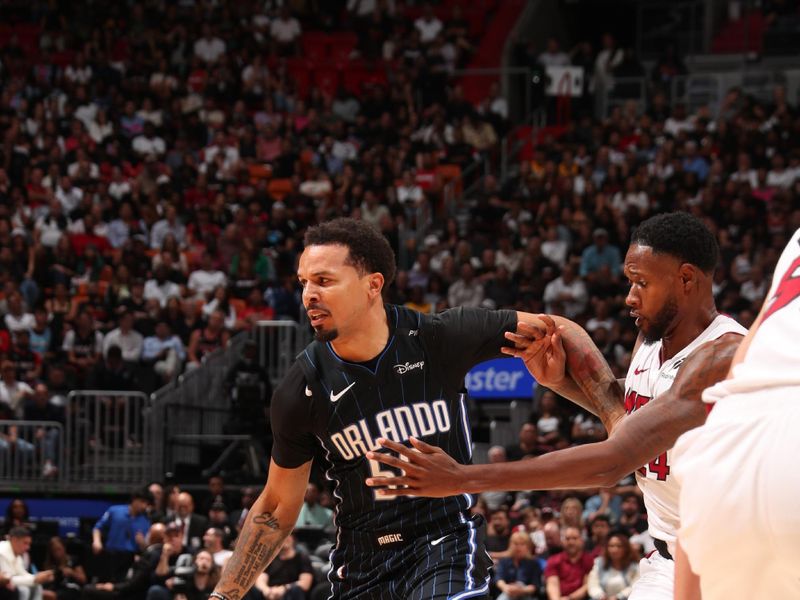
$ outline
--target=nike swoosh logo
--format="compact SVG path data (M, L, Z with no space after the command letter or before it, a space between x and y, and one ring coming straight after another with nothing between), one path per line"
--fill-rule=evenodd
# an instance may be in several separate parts
M645 372L649 370L649 368L640 370L637 368L635 368L634 373L634 375L638 375Z
M312 392L308 386L306 386L305 389L305 394L307 397L311 397L313 395Z
M436 546L438 545L447 538L451 536L448 534L430 542L431 547L432 546Z
M333 403L337 402L349 389L355 385L355 381L338 393L334 394L333 390L332 392L331 390L330 397L330 401Z

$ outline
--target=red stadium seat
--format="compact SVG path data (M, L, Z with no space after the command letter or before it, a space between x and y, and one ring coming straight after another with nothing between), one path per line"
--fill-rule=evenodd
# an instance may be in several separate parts
M292 191L292 184L291 179L274 179L269 182L268 189L269 194L277 200L281 200Z
M335 95L340 84L341 78L339 69L334 67L322 67L314 70L314 85L319 88L323 93L331 96Z
M301 98L306 98L309 92L311 83L311 74L307 60L302 59L295 59L293 58L286 61L286 69L289 81L294 84L298 94Z
M345 69L343 73L343 85L347 91L355 95L360 95L364 84L367 81L369 73L367 67L358 67L352 66Z
M64 51L55 52L50 55L50 59L52 63L62 68L65 68L73 62L75 56L75 52L71 50L62 50Z
M328 45L328 40L315 35L313 36L304 35L302 39L303 55L307 60L315 62L325 60L329 58Z
M357 44L358 40L355 34L347 32L339 32L337 33L332 33L328 35L329 43L329 57L335 61L345 62L349 60L351 55Z

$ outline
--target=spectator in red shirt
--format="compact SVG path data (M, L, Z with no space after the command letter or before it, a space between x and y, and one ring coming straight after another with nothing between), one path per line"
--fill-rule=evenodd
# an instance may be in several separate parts
M273 308L264 302L263 295L259 287L253 287L247 297L245 306L237 316L236 329L251 329L259 320L270 320L274 319L275 313Z
M584 552L584 543L579 529L575 527L566 527L563 531L563 537L564 551L549 558L544 571L547 595L548 600L582 600L587 598L588 582L588 575L593 567L593 559L588 553Z

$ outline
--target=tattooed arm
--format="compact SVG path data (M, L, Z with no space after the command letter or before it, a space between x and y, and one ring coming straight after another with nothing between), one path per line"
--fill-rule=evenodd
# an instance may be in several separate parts
M258 577L266 568L280 549L284 540L293 530L302 504L310 473L311 461L295 469L280 468L273 460L270 465L268 481L264 489L248 513L246 521L237 541L233 555L229 558L220 580L214 591L228 600L239 600L245 596Z
M726 334L697 348L684 362L672 386L668 391L622 420L605 441L561 450L523 461L486 465L461 465L441 450L412 438L413 449L387 440L379 440L382 445L403 455L398 459L386 453L368 453L368 458L403 469L404 477L372 478L366 482L373 487L400 486L400 489L380 489L378 494L388 496L409 494L439 497L492 490L562 489L611 487L623 477L670 449L681 434L705 422L706 410L699 398L705 388L725 378L735 351L742 339L739 334Z
M507 333L506 338L514 343L514 347L503 349L506 354L522 358L529 370L539 383L577 404L600 418L609 433L624 415L624 391L602 354L584 329L575 323L561 316L535 315L518 312L518 330L514 333ZM542 333L540 325L543 321L546 329Z

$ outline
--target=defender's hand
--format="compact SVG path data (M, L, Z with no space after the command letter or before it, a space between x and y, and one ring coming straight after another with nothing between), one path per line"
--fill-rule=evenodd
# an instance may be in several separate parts
M520 321L516 333L508 332L504 335L509 341L514 342L514 346L506 346L501 349L503 353L520 358L524 361L526 366L538 383L551 388L558 385L564 378L566 374L566 355L561 338L561 328L556 326L552 318L546 315L539 315L540 319L545 323L546 327L544 331L533 325Z
M407 496L446 497L459 494L463 491L464 478L461 474L463 466L448 455L440 447L432 446L411 436L409 440L413 448L380 437L377 441L382 446L402 456L403 459L382 452L367 452L367 458L404 471L405 476L389 477L373 477L366 480L367 486L379 488L376 493L380 496ZM398 486L390 489L386 486Z

